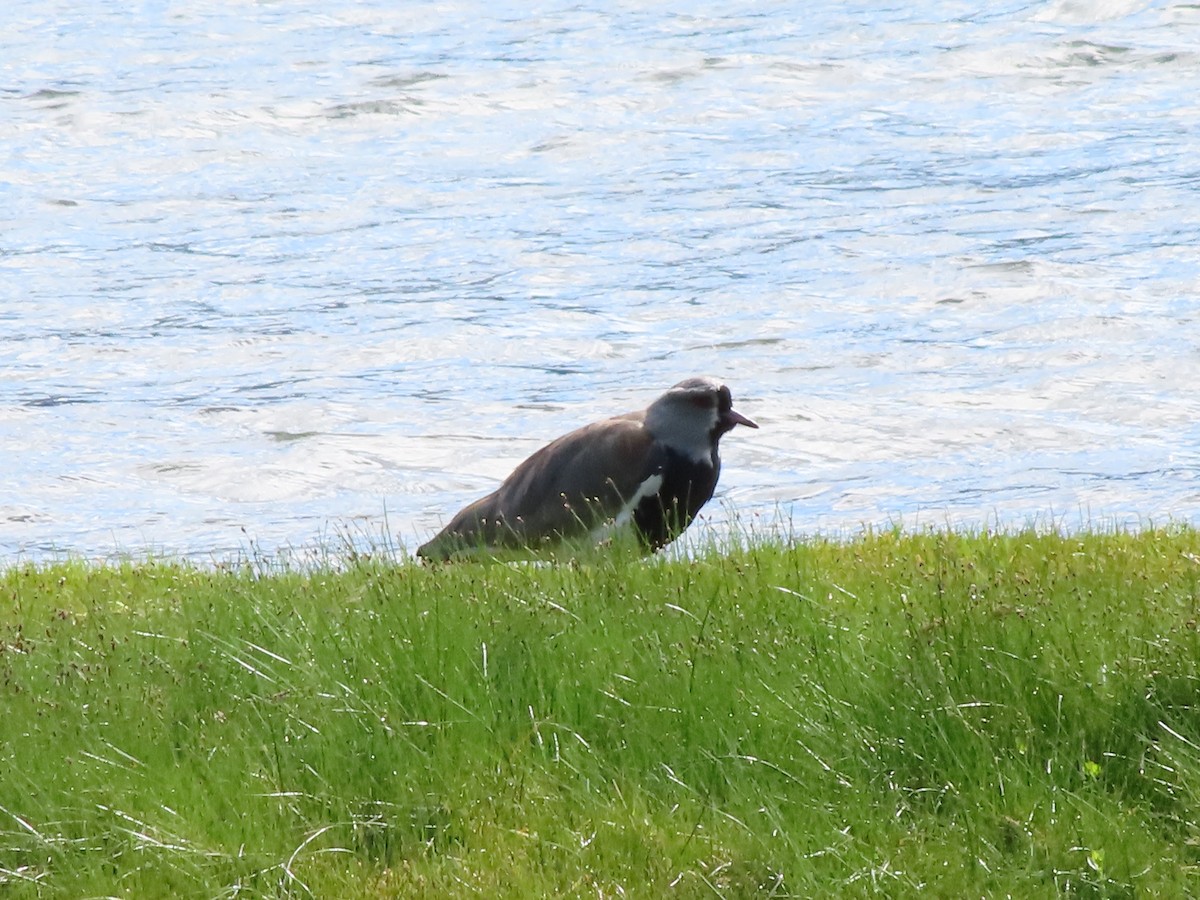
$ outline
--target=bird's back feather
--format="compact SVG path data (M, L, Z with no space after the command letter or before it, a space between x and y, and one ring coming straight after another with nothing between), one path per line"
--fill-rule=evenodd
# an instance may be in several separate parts
M445 558L457 552L482 547L535 547L553 541L583 536L616 517L648 477L661 470L668 452L643 427L644 411L618 416L580 428L546 445L520 464L496 491L463 509L436 537L417 551L425 558ZM628 460L637 460L637 465L621 465Z

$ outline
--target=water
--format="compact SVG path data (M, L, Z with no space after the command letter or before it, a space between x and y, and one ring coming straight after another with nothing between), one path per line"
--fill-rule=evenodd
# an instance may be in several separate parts
M642 406L681 376L721 375L763 430L735 432L724 441L725 473L706 528L785 518L800 532L844 533L868 524L1114 526L1200 519L1200 7L1193 3L1051 2L972 8L964 4L740 4L714 15L702 4L355 3L81 3L9 4L0 21L0 561L155 552L210 560L388 534L411 548L548 438L598 417Z

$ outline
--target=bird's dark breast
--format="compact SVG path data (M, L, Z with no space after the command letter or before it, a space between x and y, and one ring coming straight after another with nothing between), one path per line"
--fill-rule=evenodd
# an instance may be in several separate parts
M675 539L688 527L704 504L712 497L719 475L719 460L715 458L710 466L666 448L663 462L659 472L663 477L663 484L657 495L643 499L633 513L633 521L646 544L653 549L658 549Z

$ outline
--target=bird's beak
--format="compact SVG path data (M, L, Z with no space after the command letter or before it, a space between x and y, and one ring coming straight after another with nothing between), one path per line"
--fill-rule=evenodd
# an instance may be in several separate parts
M726 427L726 431L737 425L741 425L752 428L759 428L758 424L751 419L732 409L730 409L722 415L723 423Z

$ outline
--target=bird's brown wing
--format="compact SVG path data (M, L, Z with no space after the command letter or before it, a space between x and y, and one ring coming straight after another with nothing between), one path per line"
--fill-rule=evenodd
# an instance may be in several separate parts
M642 426L643 413L631 413L583 427L552 442L521 463L496 491L460 511L441 533L417 552L427 558L444 558L459 550L480 547L526 547L584 535L617 515L642 484L661 464L661 449Z
M528 542L585 533L617 515L648 475L647 461L654 456L655 442L643 428L640 414L630 414L590 425L562 437L536 453L518 467L497 491L499 512L510 523L520 522Z

